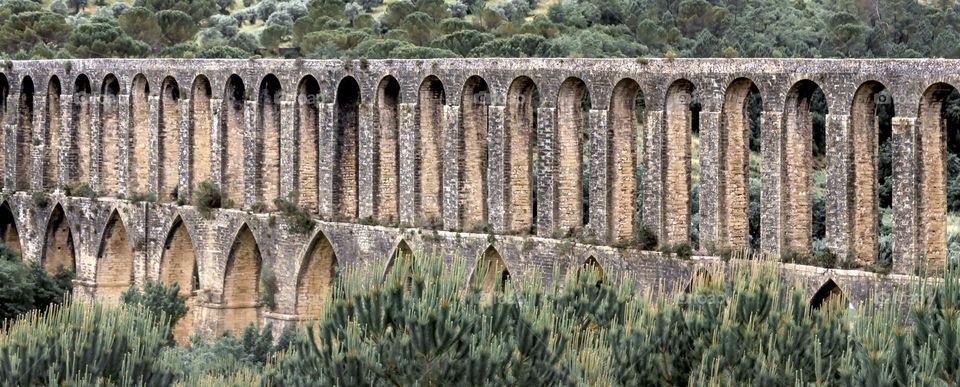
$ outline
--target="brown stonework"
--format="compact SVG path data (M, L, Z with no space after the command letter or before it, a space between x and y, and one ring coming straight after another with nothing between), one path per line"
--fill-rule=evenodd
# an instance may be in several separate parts
M190 176L188 180L193 188L201 182L210 180L211 156L211 132L213 128L213 121L211 115L211 96L212 90L208 79L202 75L196 77L193 82L191 97L190 120L190 140L189 165L188 172Z
M586 124L583 105L583 99L589 97L585 83L581 80L576 78L569 78L561 84L557 100L556 141L557 166L556 185L557 226L564 230L578 228L584 225L583 188L582 180L584 167L584 157L583 152L585 127L590 128Z
M738 249L749 245L749 227L747 215L749 204L748 196L749 182L748 178L750 129L747 108L747 100L751 92L757 89L751 80L741 78L733 82L727 89L724 100L720 134L721 153L720 160L721 164L720 215L719 219L721 243L730 248Z
M119 129L119 99L120 85L118 79L111 74L105 78L101 89L100 106L100 119L99 168L100 184L99 191L108 195L115 195L119 188L119 181L118 177L120 152Z
M255 180L258 184L260 193L259 201L269 207L273 206L273 200L280 196L280 114L281 88L279 80L271 74L265 77L261 82L258 100L258 147L260 166L260 170Z
M320 87L317 81L313 76L307 75L301 80L298 88L297 99L295 103L296 113L297 146L299 150L294 168L296 189L299 194L299 205L315 212L319 210L318 204L319 184L318 176L319 168L319 99Z
M633 79L623 79L615 86L612 94L609 119L610 147L608 167L610 172L610 198L609 202L610 238L612 243L628 242L634 238L635 217L637 210L636 201L637 181L638 135L639 125L638 121L637 102L640 91L639 85Z
M813 136L812 131L812 116L810 112L810 100L815 90L819 87L811 81L801 81L794 85L788 94L784 112L783 169L782 207L784 246L799 252L809 252L811 247L812 197L812 174L813 170L812 147Z
M244 83L238 75L234 74L227 81L224 93L220 133L221 139L221 185L223 192L227 198L237 204L242 203L244 186L244 150L245 126L244 122L246 93Z
M21 88L18 111L15 157L16 165L15 186L17 190L29 190L30 186L30 167L31 151L33 147L34 103L34 85L31 77L25 77L21 82Z
M261 261L261 253L258 245L248 225L243 225L234 241L227 259L223 287L223 317L220 321L219 332L232 332L237 335L249 324L259 324L260 313L259 304L259 293Z
M178 218L171 229L165 241L160 259L160 266L159 281L168 285L176 283L179 287L178 295L186 297L188 306L194 304L197 279L194 275L196 260L191 239L183 222ZM188 310L187 314L173 327L173 335L178 344L186 345L194 334L192 310Z
M505 179L504 186L504 201L506 208L504 219L508 231L529 231L531 226L536 225L534 203L536 186L535 165L538 153L537 122L535 114L539 106L539 92L535 83L530 78L523 77L513 80L507 94L504 148Z
M60 146L61 121L61 85L58 77L52 76L48 84L46 98L46 128L45 132L43 169L42 186L46 189L51 190L57 188L57 179L60 162L58 158Z
M487 296L500 292L504 292L508 286L512 288L510 276L502 257L493 246L489 246L484 252L475 266L472 276L473 286L481 291L481 293Z
M21 253L22 249L20 241L20 235L16 224L16 220L10 208L8 203L4 202L3 204L0 204L0 240L8 247L17 253Z
M150 145L150 118L149 98L151 94L149 83L142 74L138 74L133 81L130 100L130 130L128 143L130 147L128 171L128 192L146 193L149 189L149 173L150 167L149 163Z
M296 314L302 318L315 319L320 318L325 304L331 295L338 264L332 246L326 237L321 232L315 239L304 258L297 281L296 294Z
M443 107L446 103L444 87L440 80L435 77L429 77L421 83L418 95L419 100L418 109L418 129L417 134L418 140L417 169L419 176L418 182L419 192L419 207L422 222L433 223L438 223L442 215L442 159L444 118Z
M378 146L374 156L376 167L373 172L378 176L374 192L375 214L381 221L389 221L396 220L399 216L399 168L400 164L399 139L399 121L400 85L394 77L388 76L380 81L377 93L377 111L375 115L378 125Z
M45 241L42 260L44 269L50 274L54 274L61 268L68 271L75 271L76 257L74 239L63 209L61 205L57 204L50 216L47 226L44 241Z
M361 101L359 84L352 76L342 79L337 90L335 116L334 153L333 186L334 214L346 218L356 218L358 213L358 150L359 112Z
M690 178L692 114L689 105L694 89L693 84L686 80L678 80L671 85L667 92L665 109L664 113L665 129L664 163L663 206L664 231L662 242L667 245L689 242L690 228Z
M90 183L90 153L91 145L90 141L91 131L91 102L94 97L89 79L86 75L81 74L77 78L74 85L71 122L72 127L68 128L70 137L68 157L70 170L67 178L70 183Z
M945 121L942 117L943 104L954 87L944 83L938 83L929 87L924 93L920 103L918 118L919 131L918 142L920 165L919 171L920 195L919 199L920 251L927 263L927 269L935 272L944 267L947 255L946 248L947 213L946 190L946 156Z
M460 146L460 164L464 166L461 172L461 191L460 195L461 211L461 225L468 230L481 230L487 222L487 204L488 138L488 99L489 91L486 83L481 77L473 76L467 80L462 93L461 108L461 126L463 133Z
M127 231L118 213L114 211L104 230L102 241L97 257L96 272L96 292L98 300L104 303L111 304L119 303L121 294L126 291L133 279L133 251L128 241Z
M177 83L171 76L163 80L161 91L161 100L159 105L160 117L158 128L158 139L157 143L159 147L156 167L158 171L159 183L157 197L159 201L174 201L173 193L177 191L179 176L180 150L179 112L180 89Z
M10 93L10 86L8 78L5 74L0 73L0 138L5 139L1 142L6 145L6 140L8 132L8 128L6 118L8 117L7 113L8 105L8 97ZM0 148L0 166L6 168L6 157L7 151L5 145L2 150ZM0 183L6 183L5 180L0 179Z
M877 105L875 99L884 86L876 81L862 84L855 93L850 112L850 124L853 159L852 223L853 249L856 267L862 267L875 261L877 254L877 228L879 213L877 195L877 159L879 143L879 130L877 116Z

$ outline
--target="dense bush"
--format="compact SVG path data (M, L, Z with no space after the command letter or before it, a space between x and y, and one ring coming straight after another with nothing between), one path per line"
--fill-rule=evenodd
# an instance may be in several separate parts
M55 274L51 276L37 263L21 262L19 253L0 243L0 322L37 309L44 309L53 304L59 304L72 290L73 272L59 268Z
M517 282L505 275L492 287L470 279L465 260L417 256L410 265L395 265L384 282L376 267L359 267L342 275L320 318L295 334L285 334L273 345L272 327L248 327L241 336L194 340L190 347L167 347L168 323L143 307L70 303L22 318L0 332L0 380L19 385L78 384L153 384L378 385L680 385L795 385L817 380L818 385L952 385L960 368L953 355L960 352L960 343L953 338L960 325L953 312L960 304L960 273L948 269L943 280L928 282L924 293L913 294L909 305L900 304L901 296L866 302L853 314L840 288L823 288L811 302L804 291L783 279L776 265L763 261L738 261L699 270L691 283L675 285L686 292L675 295L640 290L630 278L610 278L595 270L571 270L565 278L555 272L551 282L533 276Z

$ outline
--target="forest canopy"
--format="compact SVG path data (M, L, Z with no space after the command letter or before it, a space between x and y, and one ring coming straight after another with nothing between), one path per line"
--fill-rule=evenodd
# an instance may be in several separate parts
M960 15L956 3L943 1L889 0L536 0L357 0L346 2L339 0L4 0L0 7L0 55L14 59L125 57L224 58L278 57L319 59L346 58L543 57L907 57L960 58Z

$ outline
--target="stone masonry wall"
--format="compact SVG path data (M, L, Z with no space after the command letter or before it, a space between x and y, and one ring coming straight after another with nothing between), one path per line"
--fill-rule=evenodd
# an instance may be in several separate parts
M786 248L809 249L810 125L807 90L818 86L827 98L828 244L839 253L853 252L863 266L874 260L875 228L868 226L875 186L867 171L876 169L869 103L853 97L862 84L880 85L894 97L894 272L911 274L919 256L941 266L945 255L944 146L939 105L960 79L960 62L945 60L808 60L736 59L658 60L520 59L338 61L270 60L102 60L16 61L0 70L3 188L0 221L5 236L18 241L27 259L75 264L79 294L109 298L128 283L160 278L170 255L197 262L200 288L192 290L191 330L212 333L235 328L240 321L295 322L319 309L314 299L297 302L329 284L329 265L348 267L368 261L383 265L397 246L473 256L501 257L507 272L549 276L555 264L566 270L593 259L607 273L634 273L642 286L659 287L670 281L684 281L696 265L625 247L642 225L659 237L661 245L690 241L690 98L697 94L704 105L701 113L700 252L724 245L741 245L745 234L743 86L757 87L763 101L761 147L761 247L774 255ZM828 278L861 297L868 287L896 288L896 281L861 273L788 267L788 275L809 278L812 293ZM302 206L321 221L309 234L293 233L280 214L259 211L296 189ZM216 210L206 219L188 204L202 180L225 190L235 209ZM259 290L258 265L278 279L277 307L268 311L248 300ZM583 225L582 209L583 179L589 179L589 245L563 238L562 228ZM94 199L65 197L63 186L88 183L100 196ZM643 128L636 128L634 100L644 95ZM134 192L156 195L158 202L125 202ZM51 197L47 206L30 198L37 190ZM582 111L579 98L581 94L590 96L590 111ZM591 142L584 163L580 151L583 140ZM577 80L575 88L561 92L567 79ZM565 143L564 127L578 132Z

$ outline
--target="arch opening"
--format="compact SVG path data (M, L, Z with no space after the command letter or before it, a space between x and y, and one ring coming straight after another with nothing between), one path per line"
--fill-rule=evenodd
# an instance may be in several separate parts
M919 233L918 238L920 253L924 259L925 269L934 272L944 268L948 257L948 215L952 201L948 200L948 176L958 174L949 170L958 166L954 151L958 149L956 141L949 141L952 135L951 124L956 122L946 107L957 104L956 98L951 102L951 95L957 92L954 86L944 83L938 83L928 87L921 98L918 115L918 154L920 165L919 172L919 201L917 211L919 215Z
M338 261L329 239L321 232L315 237L306 254L298 275L297 284L296 314L304 318L316 319L321 317L324 308L331 295L338 270Z
M307 75L300 82L298 86L296 105L296 132L297 150L294 171L294 183L298 192L299 205L317 212L319 199L319 118L320 87L317 81L313 76Z
M358 173L359 163L358 159L359 155L358 140L361 97L359 84L352 76L342 79L337 89L335 115L336 113L335 142L334 146L333 195L334 213L339 216L352 219L357 217L358 211L358 198L359 186Z
M851 149L853 165L851 179L853 188L848 202L852 204L851 230L854 258L853 266L860 267L875 263L885 265L891 263L892 255L890 233L892 166L892 118L895 113L893 97L880 82L871 81L863 84L855 92L851 107L850 122L851 139L848 145Z
M617 83L612 93L607 137L608 149L605 169L609 171L609 187L607 194L609 228L611 242L618 243L628 242L637 238L639 233L642 215L642 181L643 129L645 109L645 98L637 82L631 79L624 79Z
M130 128L128 144L130 145L128 173L128 192L133 193L146 193L149 188L149 174L150 168L149 161L150 111L150 88L149 83L143 74L138 74L134 79L130 95Z
M34 110L34 84L31 78L28 76L22 80L21 85L18 114L16 140L17 148L15 152L16 158L15 188L19 191L25 191L30 189L30 165L31 151L34 146L33 142Z
M667 92L664 112L665 128L665 144L662 155L664 164L663 182L662 186L665 194L662 201L664 223L661 244L666 246L689 243L696 248L699 236L699 101L695 94L696 90L692 82L681 79L673 82Z
M444 108L446 101L444 85L436 76L429 76L421 83L418 94L417 115L418 119L417 148L417 182L419 195L417 199L419 220L418 224L436 226L442 224L443 208L443 161L444 129L445 125Z
M830 279L821 286L811 299L810 304L811 308L815 310L821 309L825 307L830 308L847 308L847 301L845 296L839 286L831 279Z
M0 204L0 241L9 248L19 255L22 251L20 240L20 236L15 217L8 203L6 202ZM23 259L22 255L20 258Z
M62 206L58 203L54 208L51 214L47 224L44 240L44 246L42 258L43 268L50 274L55 274L61 270L71 272L75 271L76 263L76 254L73 236L69 224Z
M259 201L271 208L274 199L280 197L280 158L281 86L277 76L268 73L261 82L258 95L257 148L261 153L259 158L260 168L258 175L254 180L258 186L255 190L259 192Z
M90 79L85 74L79 74L74 83L73 102L71 109L71 121L72 125L69 129L68 174L67 178L69 182L76 184L89 184L90 158L91 109L90 102L93 97Z
M478 76L472 76L465 82L461 100L461 136L458 146L461 166L460 173L461 188L460 197L460 212L462 229L475 231L481 231L486 228L488 216L487 201L488 143L488 120L489 88L485 80Z
M781 223L790 226L783 229L783 239L788 255L806 255L825 248L826 182L827 159L825 118L828 113L827 104L823 91L814 81L804 80L795 84L788 93L784 114L784 144L781 150L783 157L781 176L783 180L782 198Z
M44 161L42 177L42 185L44 189L51 190L56 188L58 180L58 173L60 165L59 156L62 117L61 116L61 97L62 91L60 79L55 75L50 78L47 86L46 103L46 121L45 136L43 144L44 148Z
M220 321L220 331L238 334L250 324L259 325L260 311L260 274L262 262L262 258L259 246L248 226L244 224L239 231L231 247L227 260L223 288L223 300L224 308L223 317Z
M119 186L119 177L118 179L120 153L119 100L120 84L115 75L111 74L106 76L101 87L100 98L100 121L99 173L100 191L113 195L117 194Z
M242 201L244 186L244 169L243 162L244 152L245 114L246 92L242 79L234 73L227 80L224 93L220 133L221 146L220 151L221 167L221 185L227 199L236 203Z
M512 289L511 275L507 269L505 263L500 254L493 246L489 246L479 257L477 264L472 275L471 282L473 288L479 290L481 294L489 297L494 294L501 294L507 291L508 288Z
M211 137L213 122L211 115L211 107L212 89L209 81L204 75L199 75L194 79L191 91L190 112L190 125L188 125L190 132L187 138L190 143L188 158L189 162L188 172L190 175L188 179L188 186L196 187L200 182L211 180Z
M759 247L759 122L762 106L759 90L754 82L744 77L731 82L724 95L720 134L720 158L719 215L719 241L725 248L732 249L755 248Z
M6 114L7 108L7 98L10 92L10 85L8 80L5 74L0 73L0 123L5 123ZM5 162L6 152L5 150L0 151L0 166L6 166ZM1 181L5 182L5 180L1 179L0 180Z
M383 277L385 283L393 272L395 265L399 263L400 267L397 269L404 278L404 289L405 293L411 292L413 282L412 273L415 257L414 252L405 240L401 240L397 245L388 258Z
M377 114L373 115L377 120L379 130L377 138L380 152L375 152L374 158L375 162L374 172L376 175L374 180L380 182L374 186L375 214L382 221L395 221L399 216L399 199L400 195L399 178L400 159L399 154L399 105L401 101L401 86L393 76L387 76L380 81L377 94Z
M604 270L594 256L589 256L585 262L577 268L577 280L595 280L596 286L601 287L604 281Z
M540 94L536 84L529 77L520 77L512 81L508 91L507 100L506 129L504 147L505 162L504 169L504 222L506 230L533 234L537 233L538 212L537 201L539 154L538 118L540 103Z
M557 142L556 196L555 207L558 226L569 233L589 225L589 174L590 168L589 145L590 127L589 114L591 106L589 91L584 81L577 78L569 78L560 85L557 103Z
M118 304L121 295L133 281L133 260L134 254L128 239L127 231L118 213L114 210L104 230L96 265L96 294L99 301L108 304Z
M180 89L175 79L167 76L163 81L161 88L161 100L159 104L158 143L159 147L157 165L159 180L158 199L162 201L178 201L179 189L180 134L179 129L180 117L179 113L180 95Z
M178 295L186 297L186 304L188 308L194 305L197 292L200 288L200 283L196 257L187 228L179 216L174 222L166 237L161 255L159 281L170 286L175 283L179 286ZM188 309L187 313L173 328L173 335L178 344L187 345L194 332L194 322L193 311Z

